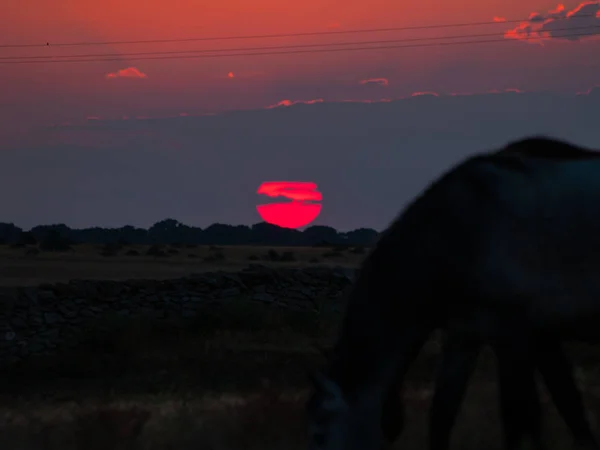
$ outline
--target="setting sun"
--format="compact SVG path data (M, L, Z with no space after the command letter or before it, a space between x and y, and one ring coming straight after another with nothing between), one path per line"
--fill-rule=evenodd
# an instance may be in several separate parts
M265 182L261 184L257 191L258 194L266 195L270 197L283 197L293 200L290 202L283 202L257 205L257 210L264 221L286 228L299 228L307 225L314 221L320 213L322 205L319 203L311 203L322 200L322 194L318 192L316 183L306 182L285 182L277 181L275 182Z

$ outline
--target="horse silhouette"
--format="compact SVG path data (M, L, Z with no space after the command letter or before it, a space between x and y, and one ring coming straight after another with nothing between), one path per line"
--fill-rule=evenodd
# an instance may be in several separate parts
M307 404L310 450L380 450L397 438L401 431L403 414L398 394L409 366L434 330L445 329L444 347L431 408L429 448L433 450L449 449L451 430L481 346L490 345L496 354L500 406L506 449L516 449L527 443L538 449L545 448L541 436L541 409L533 375L539 370L560 413L578 444L599 449L588 423L571 366L561 348L562 340L600 341L600 282L595 281L600 264L600 153L554 139L535 137L511 143L500 150L470 157L438 178L404 210L381 235L359 270L350 293L340 332L326 371L313 375L314 392Z

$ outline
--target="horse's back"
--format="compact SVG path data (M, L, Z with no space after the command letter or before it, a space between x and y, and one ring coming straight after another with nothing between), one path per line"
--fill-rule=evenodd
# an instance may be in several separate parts
M473 156L461 162L434 181L406 208L382 235L372 252L367 256L359 273L356 292L377 285L382 292L397 290L400 298L420 296L419 303L399 301L395 310L405 312L409 305L430 310L442 309L446 300L434 300L441 298L485 299L489 302L500 302L508 308L514 307L539 311L545 321L553 320L563 315L571 316L600 313L600 217L600 159L593 152L553 140L535 138L510 144L506 148ZM358 309L373 308L369 296L355 295ZM571 149L580 156L569 156ZM549 153L544 152L544 144L548 144Z
M548 159L558 161L567 161L587 159L591 159L600 157L600 151L594 150L573 144L562 140L539 136L536 136L509 143L497 153L504 154L517 154L525 156Z
M537 139L522 141L480 158L471 169L481 176L489 194L489 202L496 207L485 210L491 217L486 220L480 247L471 249L478 255L477 274L489 288L484 294L511 299L530 309L541 324L567 322L570 318L577 321L586 317L600 317L600 249L600 159L597 152L551 140Z

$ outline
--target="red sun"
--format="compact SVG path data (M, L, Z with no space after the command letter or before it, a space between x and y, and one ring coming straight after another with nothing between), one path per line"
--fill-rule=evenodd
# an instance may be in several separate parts
M316 183L308 182L292 182L274 181L272 182L263 182L258 188L257 193L271 197L276 197L281 196L293 200L290 202L285 202L257 205L257 210L264 221L285 228L299 228L307 225L314 221L320 213L322 204L313 202L322 200L322 195L317 189Z

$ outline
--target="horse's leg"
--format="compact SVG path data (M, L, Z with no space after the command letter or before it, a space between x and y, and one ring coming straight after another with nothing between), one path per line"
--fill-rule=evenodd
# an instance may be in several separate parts
M528 433L535 446L542 449L541 434L541 412L538 395L533 382L532 363L536 365L545 381L549 392L558 410L570 429L578 446L591 449L600 449L587 420L580 393L573 378L572 367L558 342L546 340L537 344L531 355L532 362L526 361L524 355L519 356L519 351L512 355L510 347L496 348L498 359L503 358L499 383L502 394L503 419L507 434L507 444L509 448L517 448ZM435 392L431 418L430 439L432 449L448 449L451 430L466 388L468 378L474 367L477 355L477 346L471 343L461 349L461 343L454 338L448 338ZM534 412L529 421L523 419L521 414L513 414L509 411L521 410ZM514 380L519 376L518 369L519 358L525 362L525 367L521 373L524 377L522 381ZM391 405L400 401L393 394L388 401ZM529 394L522 395L528 384L530 385ZM389 410L392 414L396 410L390 406ZM537 419L535 411L540 413ZM508 435L516 436L511 439Z
M536 364L543 378L552 399L559 413L569 428L578 446L591 449L600 449L587 420L580 392L577 387L573 374L572 365L563 351L559 341L545 339L536 344Z
M399 389L399 384L398 382L387 396L384 403L382 413L382 428L384 436L389 445L393 444L397 440L403 429L404 425L404 411Z
M430 411L429 438L429 449L434 450L448 450L450 441L451 432L468 384L469 378L475 367L480 348L480 342L457 334L455 335L449 334L446 338L441 363L436 380L435 389Z
M405 361L403 362L394 382L385 398L382 409L381 423L384 436L389 445L393 444L398 438L402 431L404 426L404 408L401 396L401 391L408 368L415 360L419 352L421 347L425 342L428 335L423 333L419 338L418 345L409 348L404 354Z
M501 339L493 344L497 359L498 368L499 400L505 438L506 449L513 450L528 448L543 449L544 447L541 437L541 407L535 381L535 356L531 341L525 333L519 333L509 338Z

